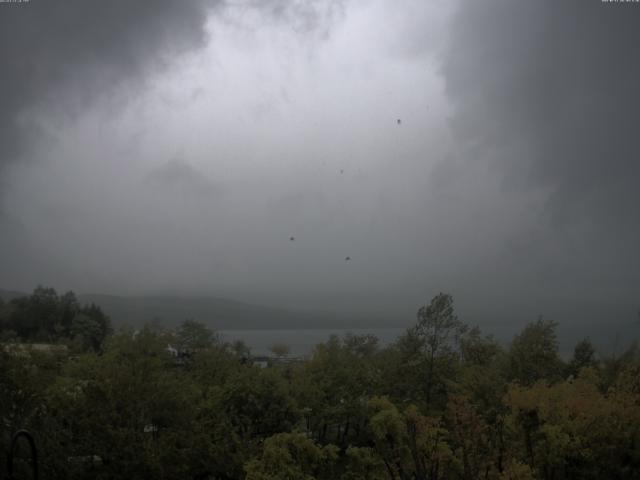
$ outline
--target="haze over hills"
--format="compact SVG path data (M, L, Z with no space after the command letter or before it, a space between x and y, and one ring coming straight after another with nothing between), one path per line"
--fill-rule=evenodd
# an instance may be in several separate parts
M148 322L159 322L170 329L186 319L193 319L204 323L214 330L301 330L333 330L337 331L358 330L372 333L378 329L395 329L399 331L409 326L415 317L403 311L392 314L350 311L328 302L332 311L300 306L278 306L277 298L267 305L267 296L263 301L250 299L243 301L215 296L178 294L114 295L108 294L76 294L80 304L96 303L110 318L114 327L130 326L139 327ZM505 344L527 323L541 316L558 322L557 334L560 350L564 356L569 355L577 341L589 337L600 352L620 352L638 335L640 327L640 314L633 303L601 302L594 300L580 304L569 302L543 311L524 308L519 315L511 317L498 305L486 306L485 310L470 311L464 308L456 310L461 319L471 325L478 325L486 332ZM0 289L0 298L6 301L29 294L20 291ZM608 322L596 321L607 317Z
M5 301L9 301L15 298L18 298L26 295L28 295L23 292L16 291L12 290L6 290L0 289L0 298L1 298Z
M116 327L127 325L138 326L151 321L160 321L165 325L171 327L188 318L198 320L217 330L230 329L281 329L346 328L371 328L388 326L382 318L373 318L369 316L354 314L344 314L314 310L288 309L247 303L225 298L160 295L134 296L120 296L104 294L77 294L78 299L81 304L95 303L109 316ZM29 294L8 290L0 290L0 295L5 301Z
M540 315L559 322L559 337L570 342L589 336L607 347L637 335L640 288L640 188L640 139L634 127L640 123L637 51L640 11L632 2L516 2L489 0L463 2L212 2L221 8L203 8L201 2L115 2L0 2L0 34L3 38L0 114L0 286L26 292L39 283L90 292L124 295L127 299L99 299L116 323L160 317L171 323L189 315L218 327L307 328L383 324L404 327L414 320L417 309L440 291L453 295L458 316L506 341ZM95 16L95 7L113 14Z

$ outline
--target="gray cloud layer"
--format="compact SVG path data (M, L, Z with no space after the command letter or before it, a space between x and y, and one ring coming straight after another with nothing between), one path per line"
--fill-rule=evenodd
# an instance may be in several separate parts
M596 1L537 1L477 0L462 2L409 0L392 5L382 0L339 2L292 1L207 3L195 2L96 2L32 3L0 10L0 57L9 67L1 82L0 140L7 213L0 250L5 267L0 280L7 287L26 288L40 281L82 291L215 293L278 304L364 311L406 324L419 304L441 289L453 292L467 318L515 329L541 312L573 325L601 324L604 315L620 323L633 321L640 288L638 245L640 239L638 134L640 64L633 60L640 33L640 7ZM36 126L49 138L44 148L32 131ZM99 101L105 91L120 99L115 104Z
M2 74L0 80L0 169L5 162L15 161L25 153L24 149L37 139L33 130L38 126L32 115L42 109L58 109L64 114L73 114L116 86L134 79L140 80L149 68L158 67L171 56L204 43L205 6L202 1L177 2L169 0L132 2L123 0L105 2L96 0L67 0L59 2L36 1L20 4L3 4L0 13L0 57L2 61Z
M453 124L459 139L484 156L492 156L503 169L508 169L509 181L535 187L550 187L552 195L550 207L557 222L578 222L586 218L618 228L629 222L638 223L638 190L640 139L637 130L640 123L640 65L636 46L640 40L640 9L631 4L607 4L598 0L517 2L491 1L467 2L455 19L453 40L444 65L448 94L453 101L456 113Z
M443 63L447 92L453 106L452 129L465 164L481 163L499 180L504 201L517 201L529 195L539 198L537 211L523 212L527 225L505 245L501 259L508 264L504 277L518 278L523 271L530 276L530 291L543 290L540 308L565 313L569 304L593 322L625 318L631 323L640 292L640 258L637 253L640 238L640 158L640 108L640 64L637 59L640 36L640 10L636 4L608 3L599 0L514 2L503 0L466 1L453 19L450 45Z

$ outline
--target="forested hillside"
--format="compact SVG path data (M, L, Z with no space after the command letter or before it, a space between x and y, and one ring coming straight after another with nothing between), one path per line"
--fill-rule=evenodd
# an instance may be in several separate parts
M635 479L640 477L640 351L635 344L621 356L599 357L587 338L577 344L571 361L565 362L558 356L554 322L541 319L530 324L507 345L502 345L456 317L452 296L439 294L417 312L417 323L388 348L379 348L375 336L332 337L317 346L308 360L288 359L286 348L276 348L267 368L256 367L243 343L225 344L207 326L190 320L171 330L149 324L138 331L123 329L113 333L99 306L78 307L71 294L57 296L52 290L42 289L29 298L1 304L3 344L0 353L0 443L4 452L11 434L22 427L32 431L38 446L42 478L97 479L190 479L304 480L573 479ZM27 343L45 338L68 346L62 350L33 349ZM43 317L42 311L58 312Z
M165 295L123 296L100 294L74 294L75 301L81 304L97 304L109 316L114 327L123 326L131 326L140 327L149 322L159 322L169 326L176 326L186 318L192 318L215 329L289 329L312 328L369 328L387 325L383 318L370 315L348 315L325 311L311 310L293 310L249 303L223 298L189 296L185 297ZM0 290L0 298L7 302L18 298L29 297L27 293L5 290Z

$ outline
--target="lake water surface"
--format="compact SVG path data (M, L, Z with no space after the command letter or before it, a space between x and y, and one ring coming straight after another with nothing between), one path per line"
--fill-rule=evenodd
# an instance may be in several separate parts
M342 336L348 333L357 335L372 334L379 338L379 346L384 346L396 340L407 329L403 328L374 328L370 329L326 329L258 330L219 330L223 340L230 342L237 340L242 340L250 347L253 355L267 355L271 346L275 344L287 344L291 350L291 355L298 356L306 356L311 354L313 347L319 343L327 341L332 334Z

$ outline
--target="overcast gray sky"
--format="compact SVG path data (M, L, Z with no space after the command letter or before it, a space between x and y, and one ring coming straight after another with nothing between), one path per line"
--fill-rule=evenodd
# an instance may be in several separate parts
M479 0L207 1L33 0L19 4L0 3L0 286L28 291L40 282L64 290L121 294L168 293L227 296L276 305L367 312L404 324L418 307L439 291L451 291L466 317L489 325L508 322L517 328L541 313L571 325L634 324L640 301L640 61L640 4L577 0Z

